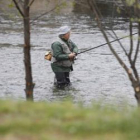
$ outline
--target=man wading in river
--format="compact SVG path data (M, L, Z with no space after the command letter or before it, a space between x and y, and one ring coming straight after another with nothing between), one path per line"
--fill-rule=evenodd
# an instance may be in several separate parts
M74 63L75 56L76 56L78 52L78 48L77 47L70 39L70 32L71 28L67 26L61 26L59 30L59 40L53 43L51 47L53 56L51 61L52 61L51 65L52 69L55 74L56 82L54 83L58 88L62 88L66 86L70 85L70 83L69 72L73 70L72 64Z

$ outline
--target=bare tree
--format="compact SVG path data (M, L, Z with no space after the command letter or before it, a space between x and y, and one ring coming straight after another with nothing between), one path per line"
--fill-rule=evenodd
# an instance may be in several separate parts
M29 0L19 1L13 0L14 3L17 9L23 18L24 28L24 58L25 72L26 88L25 87L26 98L32 100L33 100L33 90L35 83L34 85L32 75L31 58L30 51L31 47L30 42L30 12L29 14L30 10L30 6L33 4L34 0Z
M123 6L124 13L125 11L130 20L129 21L129 27L130 37L129 35L130 41L130 45L129 50L126 50L122 43L118 40L119 43L127 58L130 65L131 66L127 66L126 63L119 55L110 42L109 37L109 35L106 30L105 30L101 20L102 16L101 12L98 7L97 4L96 0L87 0L88 5L93 13L95 17L97 24L105 39L112 53L115 57L119 63L123 68L127 74L130 81L131 81L133 89L134 89L136 99L139 105L140 105L140 78L138 73L138 69L136 67L136 62L138 57L140 41L140 14L139 16L140 11L139 6L140 8L139 2L138 0L128 1L130 2L123 0L119 1L119 5L121 1L121 7L118 8L120 8ZM137 40L137 44L138 45L134 46L133 33L134 28L132 19L133 19L135 23L136 24L137 24L138 35ZM116 39L118 39L118 38L115 32L112 29L113 34L114 34ZM135 18L137 20L134 20Z
M25 73L25 78L26 84L25 88L26 98L30 100L33 100L33 91L35 84L33 82L32 72L31 61L31 56L30 51L31 47L30 40L30 27L31 23L32 23L37 20L41 17L49 13L50 12L54 11L56 8L61 6L65 3L64 2L63 0L61 4L60 1L56 6L49 11L46 12L40 15L31 21L30 20L30 9L35 0L11 0L13 1L15 6L22 17L23 18L24 28L24 57Z

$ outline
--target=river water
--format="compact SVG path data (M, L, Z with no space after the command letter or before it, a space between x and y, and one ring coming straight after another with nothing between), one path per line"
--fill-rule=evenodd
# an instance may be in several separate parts
M49 50L52 42L57 40L57 36L58 28L62 25L68 25L72 27L71 35L71 39L78 46L80 51L106 43L102 35L98 29L95 22L91 16L83 14L77 13L79 14L74 13L67 15L51 15L45 16L38 21L33 24L31 30L31 42L32 46L31 53L32 64L33 80L35 84L34 93L34 101L61 101L70 98L74 103L79 102L83 102L86 106L96 101L101 101L102 103L106 103L118 106L122 106L126 104L130 106L136 106L137 104L135 99L133 90L126 74L115 58L111 53L107 45L79 55L74 65L74 71L70 74L72 86L63 90L58 90L53 87L54 75L51 69L49 61L44 60L44 55L47 49ZM6 16L1 15L0 18L0 66L1 64L0 73L0 99L10 98L24 100L26 99L24 90L25 86L25 76L23 59L23 24L21 20L17 18L18 19L11 20ZM129 33L127 28L128 24L126 20L122 17L118 17L113 20L113 27L115 31L118 35L120 37L127 35ZM117 43L113 43L113 45L121 57L127 60L125 56ZM112 20L110 17L105 17L105 21L109 32L109 21ZM122 41L126 48L130 45L128 39L125 39Z

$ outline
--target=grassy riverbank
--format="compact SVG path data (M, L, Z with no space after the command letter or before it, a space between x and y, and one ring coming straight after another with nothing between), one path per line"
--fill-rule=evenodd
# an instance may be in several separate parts
M0 140L140 140L140 110L135 108L132 112L127 109L123 109L123 111L118 111L115 109L111 109L102 107L95 105L90 108L85 108L78 106L74 105L70 102L56 103L49 103L41 102L37 103L25 102L1 101L0 102Z

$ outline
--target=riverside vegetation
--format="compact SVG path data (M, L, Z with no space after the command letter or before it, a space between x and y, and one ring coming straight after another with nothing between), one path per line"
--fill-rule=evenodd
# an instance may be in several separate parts
M139 108L132 109L133 111L126 107L120 110L112 107L102 107L104 106L94 104L92 107L84 107L81 105L75 105L68 101L59 103L57 101L56 103L36 102L35 103L31 102L8 101L0 100L0 139L3 140L62 140L119 140L138 140L140 137L140 132L139 134L140 128L140 113Z

